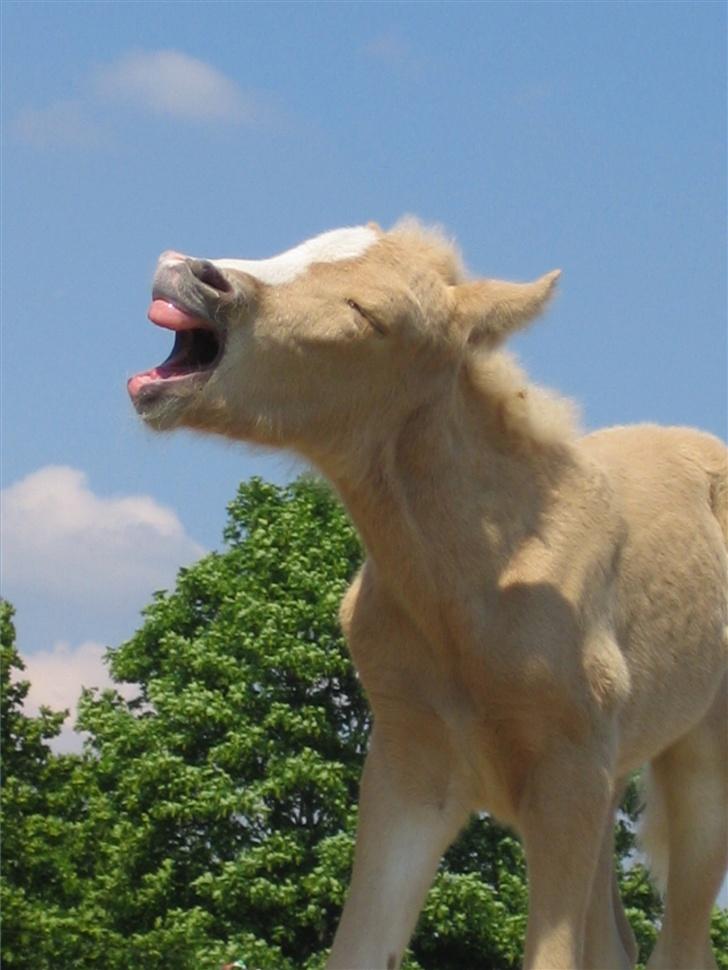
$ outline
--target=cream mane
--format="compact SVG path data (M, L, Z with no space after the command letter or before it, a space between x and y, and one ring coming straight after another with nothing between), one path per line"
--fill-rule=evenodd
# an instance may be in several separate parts
M471 385L482 398L485 416L497 430L524 445L548 446L572 441L581 434L579 409L575 402L531 381L514 356L507 352L465 347L464 371ZM425 260L449 286L464 283L471 277L456 243L441 226L425 224L415 217L407 215L396 223L389 235L407 244L407 252Z
M538 446L551 446L574 441L581 433L579 406L575 402L530 380L513 355L503 350L492 354L476 354L466 363L467 373L472 385L481 396L487 416L507 437L512 438L524 445L529 443Z

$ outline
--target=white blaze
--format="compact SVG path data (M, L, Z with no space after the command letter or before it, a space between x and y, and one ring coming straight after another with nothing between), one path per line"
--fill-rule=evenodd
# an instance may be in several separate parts
M304 273L313 263L332 262L356 258L361 255L378 240L378 234L376 230L367 226L360 226L334 230L324 233L274 257L261 260L216 259L211 261L219 268L243 271L255 277L264 283L272 285L290 282Z

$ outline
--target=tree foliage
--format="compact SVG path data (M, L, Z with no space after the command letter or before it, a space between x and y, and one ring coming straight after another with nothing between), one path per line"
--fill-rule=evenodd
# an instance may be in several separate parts
M25 667L16 649L12 606L0 600L0 738L2 746L2 783L0 789L0 806L2 821L2 855L0 893L2 908L2 950L4 967L42 965L33 963L33 953L44 949L80 896L85 872L84 833L75 809L81 804L75 774L80 761L72 756L53 756L47 742L58 735L67 711L54 713L44 708L37 717L27 716L22 709L30 683L17 677Z
M115 683L137 685L131 701L114 690L83 692L77 724L88 736L83 756L52 756L47 743L59 730L63 715L46 711L31 719L21 709L28 686L10 675L23 667L14 645L11 608L2 606L2 737L4 762L3 961L8 970L212 968L237 960L252 970L314 970L323 966L343 900L352 859L358 781L368 736L369 714L337 625L338 601L362 557L358 542L340 506L322 484L305 477L284 488L254 480L241 486L230 507L225 549L180 572L175 590L155 595L135 636L108 655ZM424 908L407 960L409 970L512 970L520 965L527 901L524 858L518 841L486 818L477 818L446 855ZM645 954L654 936L660 905L641 867L631 863L638 798L631 789L618 831L617 850L628 909ZM715 931L727 936L725 915Z

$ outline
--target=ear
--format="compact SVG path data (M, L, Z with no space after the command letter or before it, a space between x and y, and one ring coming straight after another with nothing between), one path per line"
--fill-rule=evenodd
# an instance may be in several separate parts
M511 334L524 326L543 311L553 293L561 271L555 270L530 283L517 283L495 280L474 281L456 285L451 288L454 300L454 323L463 333L467 342L472 345L497 346Z

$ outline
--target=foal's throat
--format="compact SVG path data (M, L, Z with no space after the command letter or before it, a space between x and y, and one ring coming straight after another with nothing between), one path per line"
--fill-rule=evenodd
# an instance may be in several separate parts
M418 449L417 461L408 461L406 455L393 449L381 453L366 475L355 480L339 479L334 482L360 535L378 580L405 605L415 609L425 622L432 622L452 601L471 602L497 589L499 577L516 549L533 528L530 515L523 515L524 506L536 510L542 501L542 487L534 474L525 486L522 470L511 467L513 460L489 453L485 447L456 449L440 448L431 438L427 447ZM524 503L524 492L533 492Z

